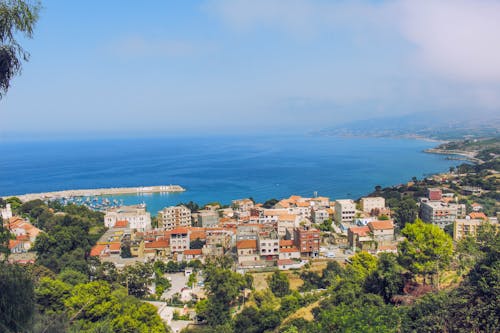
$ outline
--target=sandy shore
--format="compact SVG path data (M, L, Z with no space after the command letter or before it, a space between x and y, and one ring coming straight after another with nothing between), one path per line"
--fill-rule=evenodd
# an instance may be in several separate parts
M174 192L182 192L186 190L178 185L160 185L156 186L131 187L111 188L87 189L70 190L38 193L23 194L21 195L14 195L24 202L36 199L53 199L65 197L74 197L93 196L110 195L133 194L151 193ZM4 199L13 196L3 196Z
M461 151L457 150L447 150L435 148L430 148L432 149L426 149L425 152L428 153L439 154L450 155L454 155L461 156L470 161L476 163L481 164L485 162L480 159L476 158L474 152Z

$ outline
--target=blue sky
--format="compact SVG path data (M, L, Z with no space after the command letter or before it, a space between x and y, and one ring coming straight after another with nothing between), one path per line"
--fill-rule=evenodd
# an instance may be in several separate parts
M53 1L45 0L33 40L22 41L32 58L24 66L22 75L15 78L8 94L0 103L0 133L6 136L17 133L45 136L116 135L167 135L172 134L305 132L352 120L420 112L437 112L465 116L498 117L500 108L500 3L494 0L344 1L262 0L150 1Z

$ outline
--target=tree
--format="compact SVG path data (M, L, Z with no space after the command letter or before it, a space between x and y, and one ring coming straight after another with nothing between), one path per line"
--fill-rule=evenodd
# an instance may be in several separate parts
M406 198L400 202L399 206L396 210L395 216L395 220L400 229L403 229L407 223L413 222L417 218L418 208L415 201L411 198Z
M406 239L397 246L400 254L399 259L401 264L415 274L422 275L425 284L427 275L436 276L436 281L438 285L440 270L444 268L449 264L452 254L452 238L437 226L425 223L418 218L414 223L407 224L401 232Z
M24 268L19 266L0 262L0 331L13 332L29 332L34 311L34 288L31 280Z
M390 302L393 296L397 295L402 293L405 282L405 278L403 274L403 268L399 265L396 255L391 253L382 253L379 257L376 270L369 275L365 281L365 291L378 294L383 297L386 303Z
M39 2L31 3L30 1L18 0L6 0L0 2L0 94L0 98L5 95L9 88L11 79L15 76L20 73L22 67L21 62L29 60L29 53L22 48L15 37L20 33L27 38L32 38L33 30L35 24L38 19L38 15L40 7Z
M275 271L271 276L268 281L269 281L269 287L274 294L278 297L282 297L289 294L290 292L290 285L289 280L287 275L279 271Z
M153 268L151 264L146 264L138 262L131 266L126 266L123 271L120 277L121 284L127 288L129 294L139 298L146 296L149 292L149 286L153 281Z
M0 261L7 260L9 253L10 255L9 245L9 241L11 237L10 231L4 228L3 224L3 220L1 216L0 217Z

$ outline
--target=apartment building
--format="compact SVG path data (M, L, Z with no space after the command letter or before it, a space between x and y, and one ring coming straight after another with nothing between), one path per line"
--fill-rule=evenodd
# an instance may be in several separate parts
M180 206L174 206L166 207L162 210L158 212L158 227L167 230L172 230L179 227L186 227L191 226L191 210L181 204Z
M312 229L296 228L294 231L295 235L294 240L295 245L299 250L302 256L312 257L314 258L319 256L320 248L320 232L316 229Z
M440 201L422 201L420 207L420 218L426 222L435 224L442 228L449 224L453 223L457 218L464 218L466 214L466 208L464 204L445 203Z
M338 223L348 223L352 222L355 216L356 210L356 206L353 200L349 199L345 199L341 200L336 200L335 203L335 221Z
M384 209L385 207L385 198L381 197L365 197L360 200L361 209L363 212L370 213L375 210L379 211Z

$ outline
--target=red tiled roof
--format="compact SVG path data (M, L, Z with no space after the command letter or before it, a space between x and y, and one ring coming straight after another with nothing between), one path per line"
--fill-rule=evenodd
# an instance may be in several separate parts
M109 243L109 250L112 251L120 251L121 245L119 242L112 242L114 243Z
M9 249L11 249L22 243L22 241L18 240L14 240L10 239L9 242Z
M200 255L202 254L202 250L200 249L189 249L191 250L186 250L184 251L184 255Z
M487 218L488 217L484 214L486 213L480 212L471 212L469 215L471 219L481 219L486 220Z
M116 221L115 225L113 226L116 228L126 228L128 225L128 221L126 220L119 220L121 221Z
M255 240L242 240L237 242L237 249L256 249L257 247L257 241Z
M171 230L170 233L173 234L188 234L188 231L190 231L186 228L178 228Z
M294 242L293 244L293 240L280 240L279 243L280 247L283 246L293 246Z
M169 246L169 242L166 240L156 240L158 241L154 241L146 243L145 244L145 248L168 248Z
M191 241L195 240L199 238L200 239L206 239L206 234L204 230L202 231L192 231L190 235L190 239Z
M106 249L107 246L105 245L94 245L96 246L92 247L90 254L90 256L100 256L102 252Z
M372 227L375 230L383 230L394 229L394 226L392 220L384 220L380 221L373 221L368 223L368 225Z
M370 228L367 226L364 226L360 227L352 227L348 229L354 234L358 234L360 236L365 236L370 233Z
M299 252L299 250L295 247L291 247L293 248L283 248L279 250L280 252L285 253Z

